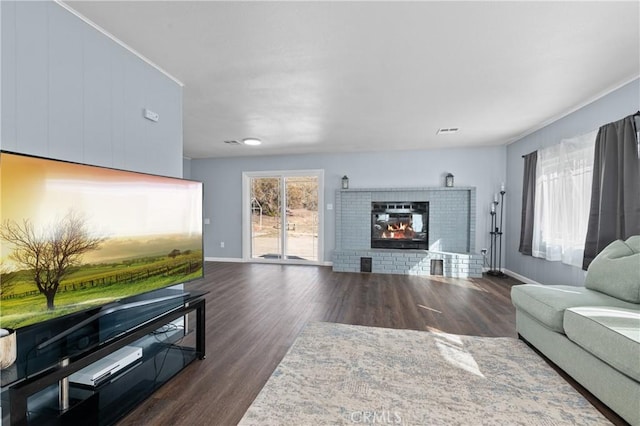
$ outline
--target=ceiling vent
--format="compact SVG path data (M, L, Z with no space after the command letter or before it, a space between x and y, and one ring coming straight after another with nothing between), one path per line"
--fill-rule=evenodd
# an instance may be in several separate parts
M241 145L241 143L239 141L235 140L225 140L224 143L228 145Z
M455 127L450 127L452 128L442 128L438 129L437 134L450 134L455 133L459 131L459 128Z

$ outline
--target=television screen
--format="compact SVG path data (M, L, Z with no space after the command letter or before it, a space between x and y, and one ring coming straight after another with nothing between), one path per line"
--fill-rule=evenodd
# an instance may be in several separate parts
M105 168L23 155L2 151L0 158L0 327L15 329L72 313L93 308L130 296L189 281L203 276L202 205L202 183L194 181Z

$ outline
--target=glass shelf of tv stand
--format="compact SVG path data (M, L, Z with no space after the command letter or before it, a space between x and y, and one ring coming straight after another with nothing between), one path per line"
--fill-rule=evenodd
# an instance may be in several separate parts
M89 360L93 362L123 346L138 343L147 347L143 352L143 361L153 359L159 347L165 351L165 360L178 367L175 372L168 371L173 375L196 357L204 358L204 292L163 289L163 290L125 299L115 304L65 317L49 327L47 340L55 340L40 349L32 337L38 334L38 329L30 329L22 336L18 335L19 356L16 364L2 371L2 394L3 418L9 405L9 394L13 391L24 399L25 389L30 389L28 404L40 407L43 414L50 409L60 414L59 410L48 401L47 393L54 394L56 400L59 393L51 377L61 377L78 370L78 366L87 365ZM197 312L196 349L185 347L179 348L170 340L184 337L184 329L174 323L193 311ZM95 388L80 390L71 385L69 399L75 403L79 400L91 401L91 397L81 397L97 392L104 393L102 387L109 384L104 383ZM124 377L135 377L136 373L122 370L112 380L125 380ZM145 378L138 378L137 386L144 386ZM65 368L59 361L68 360L71 366ZM33 387L40 381L48 386ZM65 332L79 324L70 334ZM62 329L63 338L56 338ZM185 339L193 341L194 337L190 335ZM170 361L179 356L180 361ZM29 344L32 349L24 350ZM150 341L143 341L145 335ZM20 353L21 342L24 351ZM75 409L69 412L83 412ZM154 387L153 380L149 386ZM173 327L170 331L165 327Z
M113 423L138 405L152 393L178 373L198 356L194 344L183 344L184 335L182 328L169 326L130 344L142 348L143 357L132 364L101 382L96 387L70 382L69 387L69 408L63 413L59 407L59 393L58 385L54 384L31 396L28 402L28 424L43 424L68 425L82 424L87 425L108 425ZM123 389L126 389L126 397L122 399Z
M0 388L10 386L59 366L60 359L73 359L87 355L113 340L136 329L147 321L178 308L203 296L206 292L167 288L123 299L113 303L66 316L55 320L17 330L18 355L15 363L0 373ZM42 348L38 348L38 345L85 322L81 327Z

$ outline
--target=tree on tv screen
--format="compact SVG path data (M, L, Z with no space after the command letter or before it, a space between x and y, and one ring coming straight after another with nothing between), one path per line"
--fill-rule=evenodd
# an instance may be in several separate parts
M41 294L45 295L48 310L54 310L54 299L61 281L70 271L72 267L80 264L83 254L98 249L105 238L91 235L87 228L85 219L74 212L70 212L60 220L45 231L38 232L30 220L26 219L20 224L11 220L5 221L0 227L0 238L10 243L15 247L9 256L16 264L27 270L32 274L34 283Z

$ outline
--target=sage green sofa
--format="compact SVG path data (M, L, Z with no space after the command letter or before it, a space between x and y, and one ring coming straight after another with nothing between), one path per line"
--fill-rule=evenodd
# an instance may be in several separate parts
M516 328L519 336L528 342L610 408L632 425L640 425L640 236L634 236L624 241L618 240L610 244L596 257L588 268L584 287L528 284L514 286L511 291L512 302L516 308Z

